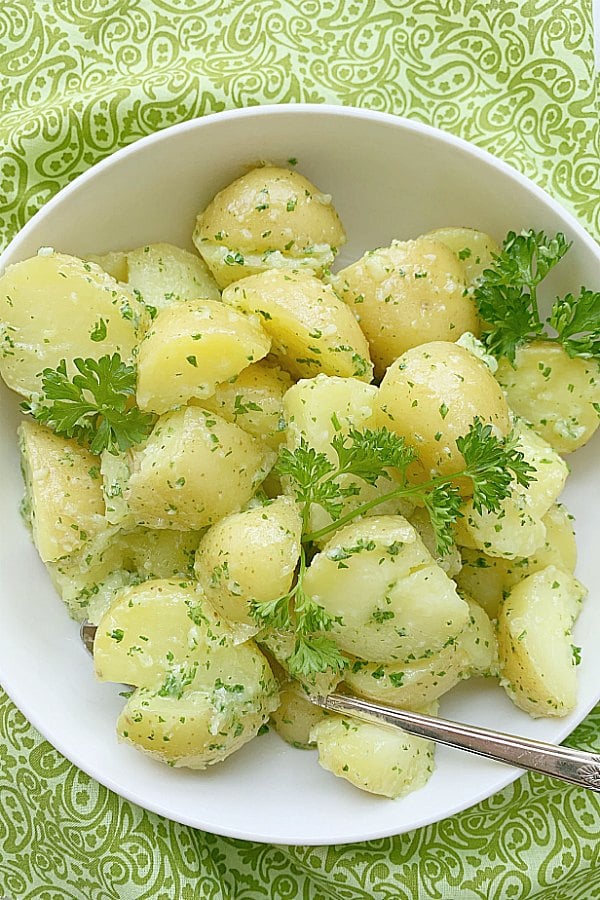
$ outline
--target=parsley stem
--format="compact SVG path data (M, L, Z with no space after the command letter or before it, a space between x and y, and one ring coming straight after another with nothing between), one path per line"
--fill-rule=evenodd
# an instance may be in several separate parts
M302 541L309 542L318 540L337 530L346 524L363 515L371 509L391 499L407 497L424 493L441 485L449 484L456 479L463 477L472 477L469 468L449 476L439 476L424 483L412 485L402 484L385 494L365 502L343 516L318 530L304 535ZM306 504L307 508L311 504Z

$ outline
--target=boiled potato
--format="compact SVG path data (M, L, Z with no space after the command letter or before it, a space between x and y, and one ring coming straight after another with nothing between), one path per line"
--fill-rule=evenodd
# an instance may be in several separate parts
M269 601L278 599L289 591L300 554L301 518L295 503L289 498L281 497L263 506L254 507L227 517L211 527L202 538L196 555L195 572L198 580L215 609L230 622L243 625L255 633L258 629L249 611L248 604L250 600Z
M127 252L127 280L130 286L139 292L146 304L158 310L163 310L175 302L202 299L219 302L220 293L215 281L203 260L195 254L168 243L155 243Z
M474 549L483 549L488 556L496 556L511 559L530 556L544 544L546 533L543 517L553 505L563 489L568 472L567 466L558 454L538 435L521 420L515 420L515 431L517 435L517 449L522 453L524 458L534 468L533 479L527 488L515 483L512 487L510 495L502 501L498 512L476 511L471 500L467 500L461 509L463 517L457 521L455 530L458 544Z
M345 779L362 790L396 799L425 785L433 771L433 744L425 740L379 724L364 722L335 715L323 720L313 727L310 737L317 745L320 765L337 776Z
M489 556L481 550L475 549L461 548L463 566L455 578L460 591L473 597L485 610L490 617L495 617L500 603L504 595L510 588L529 575L553 563L566 572L574 573L576 561L576 544L570 516L563 506L556 504L548 510L541 520L545 531L544 543L529 557L519 557L513 560Z
M160 414L185 404L192 398L209 397L215 393L217 385L239 375L242 370L268 353L271 341L260 325L222 303L209 300L190 300L176 303L159 312L139 348L138 366L137 403L141 409Z
M0 278L0 373L10 388L29 398L41 390L42 372L45 368L55 368L65 358L69 373L75 372L71 361L77 357L97 359L117 352L127 364L133 361L135 348L144 333L149 321L149 315L143 304L128 290L95 265L74 257L49 251L10 266Z
M99 470L99 459L74 441L60 437L44 426L30 421L23 421L18 430L22 467L25 483L24 514L31 528L33 541L43 562L53 561L78 551L89 550L98 542L108 538L111 532L106 517Z
M501 251L500 247L489 234L471 228L452 226L434 229L420 237L442 243L450 249L462 264L465 280L468 285L474 285L480 278L483 271L491 266L495 256L499 255Z
M498 650L497 641L493 625L486 611L477 603L466 595L465 599L469 607L469 620L457 639L458 648L467 654L468 666L466 672L469 676L489 676L498 674Z
M379 388L380 424L401 435L418 453L426 478L439 475L448 475L464 469L464 460L456 445L456 438L467 434L476 416L485 424L491 424L500 436L507 435L510 426L508 408L500 387L485 364L466 349L453 343L437 341L409 350L390 366Z
M197 586L178 581L156 580L120 591L99 623L94 643L94 659L96 674L100 680L131 684L139 688L129 700L117 723L117 731L122 738L171 765L203 768L225 758L253 737L277 705L277 684L263 654L250 642L236 646L229 628L220 620Z
M237 280L270 268L284 270L306 268L318 274L330 266L338 250L346 241L345 233L329 196L320 192L311 182L298 173L272 166L267 166L250 171L220 191L198 217L193 237L196 246L221 288Z
M285 437L285 423L283 415L283 397L292 384L292 380L288 373L270 362L263 360L242 370L238 376L218 385L211 397L202 399L199 403L203 408L213 411L229 422L234 423L270 446L273 450L277 450Z
M174 528L181 531L198 530L241 508L252 496L274 461L274 454L237 426L226 422L218 416L196 407L189 407L164 415L159 419L146 443L131 450L130 475L125 491L129 516L135 523L155 528Z
M279 706L271 715L271 723L279 735L289 744L300 749L307 749L315 746L315 742L310 736L312 728L328 715L325 710L312 703L302 696L301 687L288 683L280 688L279 697L280 701Z
M456 638L449 638L445 646L440 650L413 661L391 664L374 663L355 659L344 674L344 680L354 693L380 703L418 711L431 704L465 678L475 675L497 674L497 646L492 624L484 611L468 597L469 617L463 629Z
M128 270L127 253L123 251L110 251L104 255L87 254L84 258L89 262L94 263L116 280L121 282L126 283L128 279Z
M340 271L334 280L334 286L356 316L367 339L377 375L381 378L388 367L403 353L413 347L433 341L453 341L466 331L479 335L479 319L473 300L467 295L463 268L450 249L439 241L420 238L405 242L393 241L391 246L367 252L360 260Z
M80 622L86 620L96 623L105 609L109 606L116 591L130 584L136 577L133 571L126 568L119 540L115 538L108 547L103 548L100 552L89 554L84 549L77 553L46 564L52 583L66 605L71 617Z
M179 578L189 579L193 577L195 556L200 538L199 532L187 532L150 529L141 527L119 535L118 541L130 566L140 580Z
M437 547L437 539L428 511L422 507L417 507L405 515L417 531L426 547L438 565L453 579L460 570L462 565L461 555L456 545L452 544L444 554L440 554Z
M125 495L130 474L129 454L123 453L114 453L104 450L101 455L100 470L102 481L102 492L104 497L106 518L112 524L132 528L137 524L130 514Z
M505 582L507 587L511 587L525 577L550 565L555 565L563 571L574 574L577 558L577 550L575 536L572 524L572 518L564 506L555 503L544 516L542 520L545 530L545 541L530 557L511 561L505 561Z
M293 270L287 273L279 270L270 270L237 282L223 291L223 301L247 314L258 315L264 328L273 341L271 351L281 365L297 378L311 377L319 373L357 378L370 382L372 377L372 369L367 342L353 315L332 289L311 274Z
M469 659L467 652L458 645L456 639L436 653L411 662L389 664L375 663L355 659L344 675L344 681L355 694L383 704L418 711L450 690L468 675Z
M321 374L311 379L303 379L289 389L284 398L284 416L287 423L286 442L288 449L293 451L304 441L318 452L325 454L334 466L339 462L331 442L336 435L348 435L351 429L361 431L374 427L377 407L377 388L353 378L343 378ZM370 485L362 479L349 475L341 475L337 481L343 489L354 488L355 493L343 500L342 515L355 509L360 505L391 491L395 485L394 480L381 477L375 485ZM396 499L382 503L373 510L373 514L409 514L414 506L406 499ZM314 532L331 524L332 518L321 506L313 503L308 519L309 531ZM290 488L284 478L284 491Z
M569 357L563 347L558 344L541 341L535 341L517 348L514 366L506 359L500 360L496 377L506 392L509 404L515 413L530 422L534 429L559 453L570 453L587 443L595 432L600 421L597 408L600 403L600 367L596 361Z
M342 650L358 658L384 663L415 660L436 652L458 635L468 620L468 606L458 595L454 584L433 559L413 526L401 516L375 516L345 526L339 530L313 559L304 578L304 592L337 620L329 633Z
M463 566L455 577L456 582L461 594L472 596L491 618L495 617L507 586L507 568L510 561L496 557L490 557L481 550L462 547L461 550Z
M501 606L498 621L498 638L503 685L516 705L533 716L565 716L576 707L576 656L572 642L571 630L586 590L573 576L553 566L548 567L529 576L515 586Z

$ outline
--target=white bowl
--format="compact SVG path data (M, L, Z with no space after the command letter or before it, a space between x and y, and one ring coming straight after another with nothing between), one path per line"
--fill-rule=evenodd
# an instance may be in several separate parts
M348 233L344 263L372 248L443 225L470 225L502 239L509 229L532 228L566 232L574 247L552 275L551 293L600 286L600 250L573 218L536 186L498 160L460 140L423 125L387 115L337 107L297 105L255 108L210 116L164 130L116 153L65 188L28 223L0 259L0 270L46 246L74 254L130 248L159 240L190 247L195 215L212 195L251 164L264 159L281 164L295 156L300 171L332 195ZM77 631L51 586L17 511L22 489L15 435L19 400L5 389L1 396L0 476L3 489L3 538L0 549L0 681L14 701L41 733L72 762L120 795L169 818L216 833L274 843L321 844L349 842L395 834L442 819L494 793L517 777L518 771L456 751L437 749L437 770L425 788L398 802L367 795L319 768L315 753L293 750L273 732L256 739L223 764L203 773L170 769L117 742L115 723L122 701L115 686L97 683ZM443 700L442 715L559 743L598 700L600 693L600 596L599 527L594 505L600 481L596 463L598 440L575 455L565 500L575 516L580 548L579 576L592 589L576 629L576 643L582 646L578 711L563 720L533 720L513 707L497 684L480 680L467 682Z

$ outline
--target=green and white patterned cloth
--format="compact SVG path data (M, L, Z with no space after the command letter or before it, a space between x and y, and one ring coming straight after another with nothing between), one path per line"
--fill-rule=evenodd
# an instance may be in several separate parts
M600 142L598 80L595 74L591 0L237 0L3 0L0 4L0 245L4 245L44 202L75 176L117 148L175 122L238 106L278 102L325 102L366 107L402 115L446 129L502 157L555 195L597 239L600 235ZM273 847L222 838L177 825L123 801L74 767L37 734L0 690L0 897L52 900L189 900L208 897L217 900L424 900L444 898L467 900L589 900L600 896L600 796L537 776L525 777L503 792L455 817L403 836L332 848ZM573 745L600 751L600 707L572 735Z

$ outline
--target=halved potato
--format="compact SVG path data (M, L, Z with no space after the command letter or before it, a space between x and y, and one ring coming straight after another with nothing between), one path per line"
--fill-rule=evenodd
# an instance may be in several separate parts
M168 243L155 243L127 252L127 280L131 287L139 291L145 303L159 310L181 301L201 299L220 301L220 292L214 279L203 260L197 255Z
M223 291L223 301L248 314L256 315L272 340L272 352L282 366L297 378L309 378L320 373L358 378L370 382L372 378L372 369L367 342L352 313L336 294L330 285L325 284L313 275L295 270L288 271L270 270L237 282Z
M319 274L332 263L337 252L346 239L343 227L328 195L321 192L308 179L296 172L273 166L265 166L252 170L234 181L218 193L198 217L193 237L195 245L206 262L221 288L235 281L270 268L286 270L303 268Z
M573 647L571 629L580 609L585 589L573 576L553 566L548 567L529 576L514 587L500 608L498 619L498 638L502 683L513 702L534 717L545 716L565 716L574 709L577 701L576 688L576 654Z
M268 353L271 341L260 325L222 303L209 300L190 300L176 303L160 311L140 346L138 362L137 404L142 409L160 414L185 404L191 399L209 397L215 393L217 385L239 375L242 370Z
M43 368L57 368L61 360L66 360L68 372L75 373L72 361L76 357L97 359L105 355L120 354L122 360L129 364L133 362L135 348L149 324L149 315L143 304L124 286L113 279L96 265L68 255L49 251L10 266L0 278L0 373L10 388L29 398L41 390Z
M385 726L336 715L324 719L312 728L310 739L316 742L321 766L337 776L345 779L362 790L392 798L398 798L423 786L432 774L434 746L431 742Z
M421 236L421 238L437 241L444 244L451 250L462 265L465 279L468 285L474 285L479 279L483 271L491 266L494 256L501 254L501 248L489 234L475 229L457 226L448 226L435 229Z

